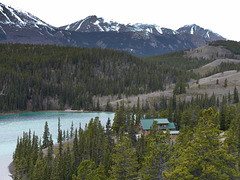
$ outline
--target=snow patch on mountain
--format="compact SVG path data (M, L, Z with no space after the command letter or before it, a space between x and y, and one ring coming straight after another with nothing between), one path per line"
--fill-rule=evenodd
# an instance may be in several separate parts
M81 21L79 25L76 29L75 31L76 31L81 28L82 24L87 20L92 17L90 16Z
M69 30L70 26L70 23L65 29L65 30Z
M0 28L5 35L7 35L3 28L2 27L1 25Z
M208 30L205 36L206 38L210 38L209 32Z
M161 34L163 34L162 28L161 27L156 25L156 27L155 27L157 31Z
M97 26L98 26L99 30L102 32L104 32L104 30L100 25L99 26L100 22L98 19L95 23L92 23Z
M20 23L21 24L26 25L26 21L25 23L18 15L16 15L13 9L7 6L4 6L11 12L12 16L14 16Z
M191 33L193 36L194 32L193 28L195 27L191 27L190 35Z

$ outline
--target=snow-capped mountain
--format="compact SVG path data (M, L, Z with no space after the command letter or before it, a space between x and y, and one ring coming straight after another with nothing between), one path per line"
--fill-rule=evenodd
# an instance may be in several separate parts
M185 33L193 35L197 35L207 39L211 39L209 40L213 41L225 39L223 37L216 33L215 33L208 29L205 29L195 24L191 24L193 25L186 25L178 29L177 32L181 34Z
M84 19L81 20L71 24L61 27L59 28L61 29L78 32L120 32L118 33L125 32L142 32L147 35L149 34L160 35L177 35L188 34L200 36L205 39L211 41L220 40L224 39L223 37L211 31L212 30L205 29L195 24L191 25L186 25L182 27L175 31L171 29L160 27L159 25L151 24L143 24L139 23L133 24L121 24L113 21L109 21L102 18L100 18L94 15L95 16L89 16Z
M54 28L41 20L40 19L25 11L17 10L12 8L1 3L0 4L0 24L10 25L14 25L20 28L27 27L34 27L39 28L46 27L54 31Z
M20 10L15 9L9 6L0 3L0 41L3 43L7 42L8 43L21 43L42 44L61 44L58 39L54 37L57 32L57 29L41 20L37 17L28 12Z
M77 22L58 28L52 26L46 23L37 17L27 12L21 10L17 10L4 4L0 3L0 43L17 43L40 44L50 44L86 47L105 48L121 50L126 51L137 56L148 56L180 50L189 49L199 47L211 41L219 40L223 40L224 38L217 34L196 25L190 25L180 28L176 31L162 27L157 25L136 23L137 24L123 24L112 21L108 21L103 18L100 18L96 16L89 16Z
M153 34L157 35L166 34L175 34L176 32L172 30L164 28L161 27L157 25L147 24L136 23L136 24L123 24L116 22L107 20L98 17L94 15L93 16L89 16L84 19L81 20L71 24L61 27L59 28L61 29L78 32L120 32L118 33L125 32L143 32L146 34L150 33Z

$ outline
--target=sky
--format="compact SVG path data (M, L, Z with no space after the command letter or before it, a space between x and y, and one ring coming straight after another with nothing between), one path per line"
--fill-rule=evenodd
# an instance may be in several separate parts
M119 1L113 0L69 0L65 1L59 0L0 0L0 2L11 7L27 11L36 16L47 23L56 27L63 26L83 19L90 15L96 15L105 19L111 20L126 24L131 23L155 24L159 26L176 30L181 27L188 24L196 24L206 29L209 29L216 33L217 33L230 40L240 41L240 25L239 21L240 15L240 0L158 0L123 0Z

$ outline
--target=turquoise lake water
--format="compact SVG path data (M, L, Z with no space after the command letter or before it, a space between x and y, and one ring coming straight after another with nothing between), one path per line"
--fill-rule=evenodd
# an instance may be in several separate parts
M0 116L0 180L7 180L12 179L7 175L9 175L8 166L12 160L12 156L15 149L18 137L22 137L23 131L28 132L30 128L32 132L35 131L35 134L42 138L45 123L47 120L49 129L55 143L56 143L58 124L58 116L61 120L61 129L64 130L70 129L71 124L73 121L74 128L78 128L80 122L83 129L88 122L89 122L91 118L98 116L104 128L109 117L111 120L111 124L114 117L114 113L81 113L59 112L36 112L34 113L24 113L12 115L4 116Z

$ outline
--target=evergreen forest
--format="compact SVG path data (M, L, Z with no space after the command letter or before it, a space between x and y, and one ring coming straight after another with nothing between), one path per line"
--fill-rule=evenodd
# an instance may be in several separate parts
M0 44L0 103L0 112L7 112L17 110L26 110L35 111L39 110L64 109L69 108L73 109L96 110L96 102L93 101L93 97L99 97L107 95L112 95L125 96L142 94L165 89L168 84L175 83L180 79L187 82L194 74L178 68L174 68L149 62L146 62L125 52L113 50L99 49L93 49L74 47L63 47L52 45L35 45L13 44Z

